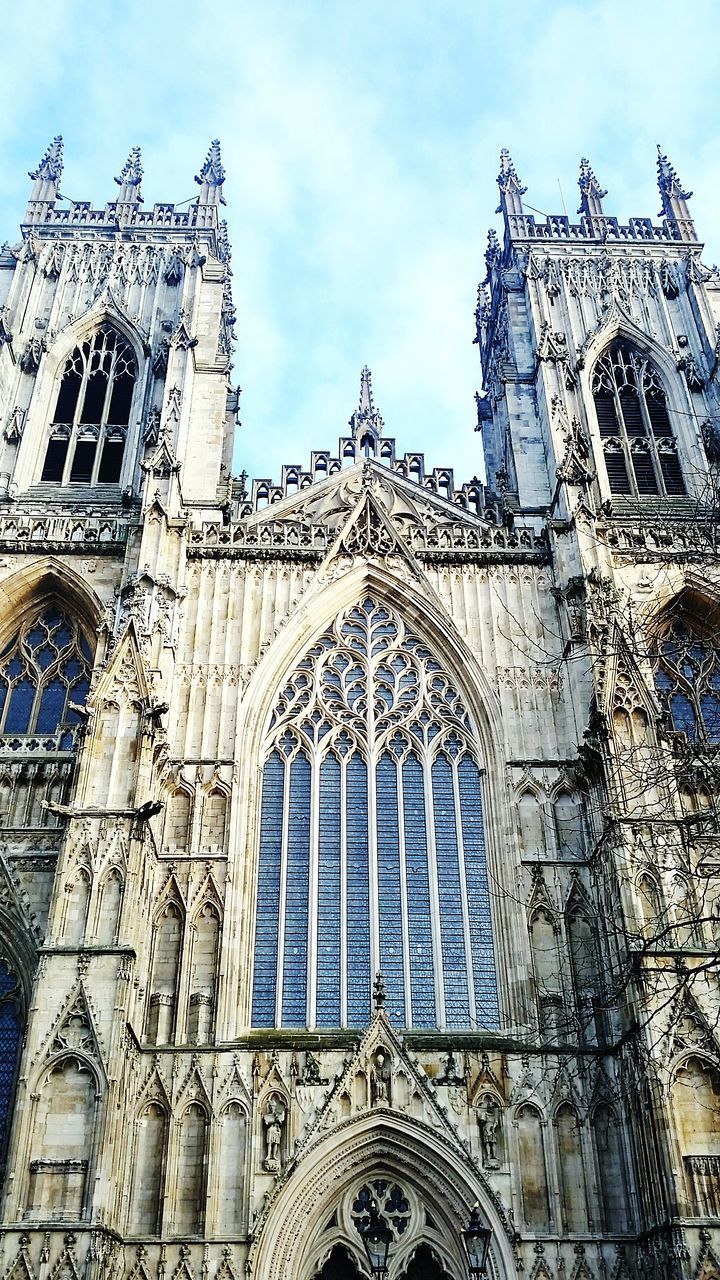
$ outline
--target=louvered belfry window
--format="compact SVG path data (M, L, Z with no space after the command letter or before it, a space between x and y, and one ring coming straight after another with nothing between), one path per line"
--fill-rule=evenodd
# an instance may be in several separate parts
M427 646L385 605L370 597L340 614L287 677L277 698L268 729L263 768L252 1013L253 1026L361 1027L370 1019L372 976L380 968L386 978L388 1015L398 1026L497 1027L498 1003L485 849L479 759L475 728L456 688Z
M626 342L617 341L601 356L593 371L592 390L610 490L614 494L639 498L655 495L668 497L684 495L686 491L667 408L666 396L657 372L649 358Z
M61 381L41 475L41 483L94 485L119 482L127 434L136 375L136 361L130 345L109 325L104 325L91 337L78 346L67 359Z

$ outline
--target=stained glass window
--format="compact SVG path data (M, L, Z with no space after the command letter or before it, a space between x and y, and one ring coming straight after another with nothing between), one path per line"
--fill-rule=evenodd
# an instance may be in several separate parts
M677 619L660 641L655 670L656 688L675 731L684 733L690 743L720 744L720 645L714 640L704 638L683 619Z
M0 957L0 1160L4 1155L8 1137L22 1025L22 1004L20 986L16 975L5 960Z
M252 1017L256 1026L363 1026L370 1016L372 975L380 968L386 978L388 1016L399 1026L468 1028L498 1026L498 1004L477 739L471 720L456 688L426 645L386 606L370 598L343 613L303 657L282 686L268 726L262 784Z
M132 348L112 327L105 325L75 349L65 362L40 480L60 484L89 484L118 483L120 476L136 375L136 363Z
M675 496L685 494L685 487L667 407L666 396L656 370L648 357L625 342L617 341L601 356L593 372L592 389L610 490L614 494L640 497L650 495Z
M0 655L0 733L53 735L62 724L78 723L80 716L75 707L82 707L87 697L92 664L92 651L78 624L66 616L59 607L50 606L26 621Z

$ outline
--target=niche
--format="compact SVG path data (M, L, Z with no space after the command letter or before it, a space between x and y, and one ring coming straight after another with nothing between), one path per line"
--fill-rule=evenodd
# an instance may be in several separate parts
M594 1110L592 1125L596 1156L602 1213L603 1226L606 1231L625 1231L628 1226L626 1207L627 1197L625 1171L616 1116L608 1104L602 1103Z
M246 1113L238 1102L233 1101L226 1108L221 1117L218 1225L224 1235L242 1235L243 1207L243 1178L245 1166L247 1123Z
M588 1229L587 1205L585 1188L584 1167L579 1120L577 1114L569 1104L564 1104L558 1109L555 1120L560 1177L563 1221L565 1232L582 1232Z
M64 935L65 944L69 946L79 946L84 941L86 928L90 895L90 872L82 866L78 871L74 881L68 889Z
M166 1112L159 1103L153 1102L147 1106L137 1122L136 1156L134 1170L133 1204L131 1215L131 1231L141 1235L157 1235L160 1231L161 1202L164 1171L166 1163L168 1125Z
M189 1039L196 1044L207 1043L212 1033L220 922L218 912L214 904L209 902L203 905L194 920L194 938L189 1009Z
M102 883L100 898L97 933L98 942L108 945L113 945L117 939L124 884L122 875L118 867L112 867Z
M227 797L224 792L216 789L206 794L203 801L201 831L201 848L206 849L213 847L224 848L225 844L227 805Z
M183 927L183 916L179 906L170 900L155 921L154 950L147 1025L148 1040L155 1044L166 1044L170 1042L175 1027L177 986Z
M48 1073L39 1099L33 1148L38 1154L30 1163L29 1212L34 1219L64 1220L81 1218L83 1212L94 1125L96 1089L94 1075L83 1061L75 1057L62 1059Z
M533 792L525 791L520 798L518 804L518 811L520 831L521 852L523 857L537 858L545 856L546 848L543 811L537 797Z
M525 1224L530 1229L544 1233L551 1229L542 1119L537 1109L529 1105L524 1105L518 1110L516 1118L518 1142L519 1167L522 1179L522 1201Z
M181 789L172 793L168 798L166 812L164 842L167 848L187 849L189 842L192 803L192 796L186 791Z
M204 1109L197 1103L191 1103L182 1117L179 1127L175 1211L175 1233L181 1235L199 1235L204 1227L206 1137L207 1119Z

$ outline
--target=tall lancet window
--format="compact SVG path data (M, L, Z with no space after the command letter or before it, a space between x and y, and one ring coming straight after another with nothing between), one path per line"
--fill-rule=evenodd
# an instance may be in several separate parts
M655 367L646 355L625 342L617 341L599 359L593 372L592 389L610 490L614 494L638 497L657 495L671 497L685 494L685 487L667 407L665 392Z
M427 646L386 606L369 597L341 614L287 676L268 725L262 789L252 1017L254 1026L362 1027L370 1017L372 975L380 968L386 979L388 1015L399 1026L467 1028L498 1026L498 1005L476 733L459 693Z
M136 361L130 345L109 325L105 325L75 349L66 361L61 381L41 475L41 482L89 484L117 483L120 477L136 375Z

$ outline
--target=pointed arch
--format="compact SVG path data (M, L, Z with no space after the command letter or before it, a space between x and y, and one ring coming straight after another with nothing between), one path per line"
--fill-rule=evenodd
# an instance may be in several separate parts
M608 458L608 443L612 446L608 469L602 485L605 491L619 495L651 493L670 496L683 495L687 492L688 470L681 468L678 455L698 474L705 474L707 466L703 451L687 426L691 401L671 354L634 323L616 302L608 316L581 352L583 385L590 407L589 418L596 456ZM618 381L610 372L607 387L609 394L608 409L598 408L594 393L602 377L604 361L612 362L614 351L636 352L638 363L651 370L649 388L654 405L648 414L648 397L642 389L636 406L627 402L632 426L627 430L618 389Z
M161 1211L166 1168L169 1126L169 1116L166 1106L155 1098L146 1102L135 1123L135 1156L132 1167L133 1173L129 1227L131 1233L142 1235L158 1235L161 1229Z
M497 1025L497 992L485 850L479 733L452 677L422 636L384 600L366 592L351 607L341 610L285 676L265 727L252 1016L256 1025L363 1025L369 1016L371 974L382 967L391 992L390 1017L400 1025L468 1027Z
M146 1033L150 1042L158 1045L171 1043L176 1029L178 992L181 956L185 927L185 908L179 895L167 892L162 895L160 904L153 917L153 934L151 972L146 1019Z
M63 373L77 350L93 341L94 336L105 330L115 333L120 341L128 346L134 368L134 384L127 414L127 435L130 439L130 447L125 449L125 463L134 449L148 366L146 341L136 325L118 305L110 292L106 291L84 314L64 327L42 360L28 423L19 449L14 479L20 489L24 490L40 479L49 436L57 403Z
M367 1114L343 1123L312 1145L275 1189L257 1223L250 1249L250 1261L257 1280L280 1280L289 1274L312 1278L322 1266L333 1243L323 1230L345 1196L369 1177L383 1177L405 1188L433 1222L431 1229L418 1221L416 1232L401 1235L393 1248L393 1272L402 1275L419 1243L430 1245L449 1275L464 1275L467 1268L460 1241L460 1230L466 1225L472 1206L478 1203L481 1220L492 1229L491 1256L488 1271L496 1280L508 1280L515 1272L511 1241L513 1232L499 1201L462 1148L452 1140L419 1121L397 1112L387 1118ZM338 1243L355 1241L338 1230L334 1238Z
M104 610L98 597L83 578L69 566L52 556L41 557L6 577L0 585L0 653L17 629L33 612L42 610L45 605L58 604L78 618L87 639L94 649L97 635L104 623Z

